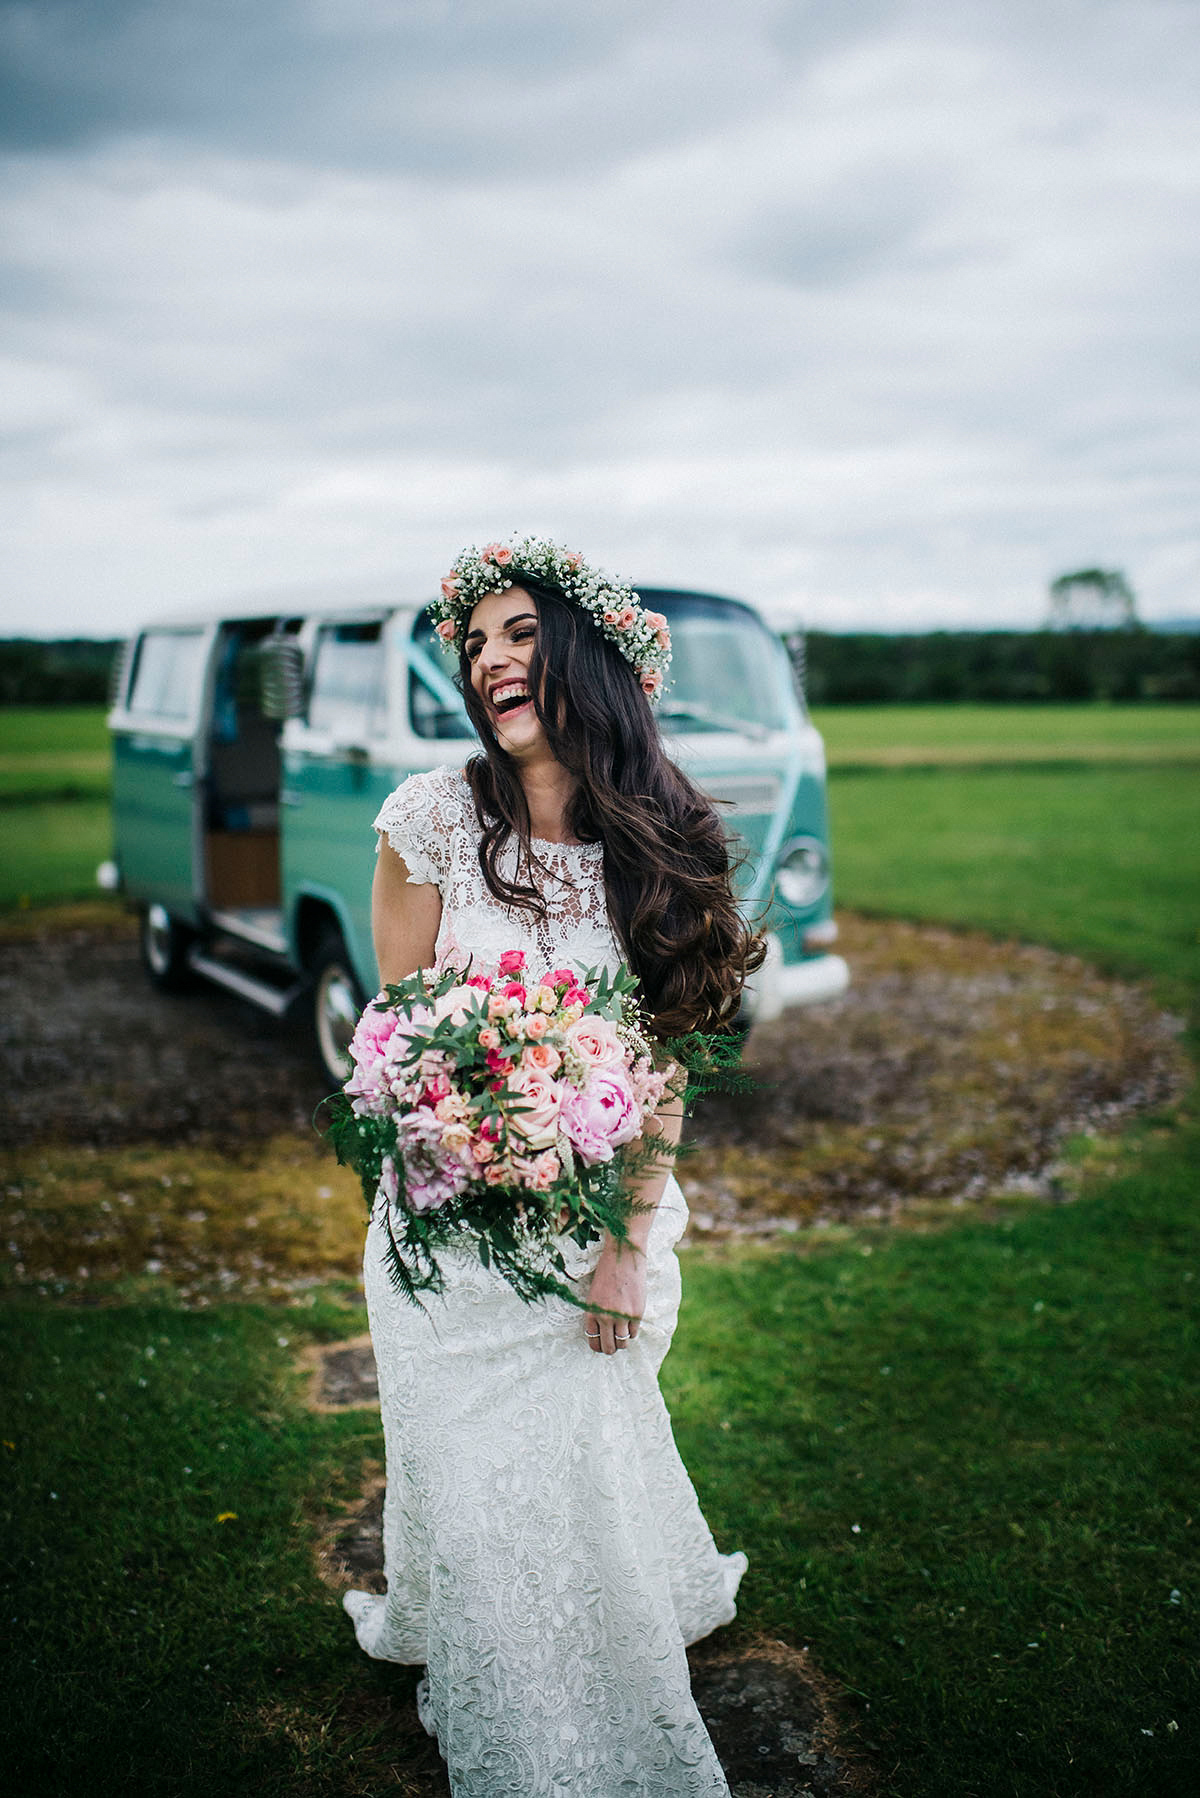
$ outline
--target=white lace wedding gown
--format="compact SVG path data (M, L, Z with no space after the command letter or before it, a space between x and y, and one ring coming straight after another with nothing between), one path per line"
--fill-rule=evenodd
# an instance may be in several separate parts
M418 1309L389 1285L379 1224L370 1226L365 1257L366 1294L378 1371L387 1460L384 1543L387 1596L345 1595L360 1645L375 1658L427 1666L419 1695L422 1719L437 1738L456 1798L727 1798L728 1787L690 1691L684 1646L732 1619L745 1556L718 1554L675 1446L656 1377L677 1320L681 1278L674 1249L687 1219L683 1195L671 1178L649 1234L647 1310L636 1342L613 1356L596 1355L583 1340L581 1313L562 1299L523 1304L502 1279L463 1250L445 1258L446 1292ZM435 883L443 897L438 956L461 950L492 966L505 949L524 948L530 971L617 964L621 958L605 914L601 846L535 845L555 875L545 920L502 908L486 890L477 860L478 827L469 790L458 769L414 775L390 796L376 820L418 883ZM586 1280L598 1252L568 1245L571 1277Z

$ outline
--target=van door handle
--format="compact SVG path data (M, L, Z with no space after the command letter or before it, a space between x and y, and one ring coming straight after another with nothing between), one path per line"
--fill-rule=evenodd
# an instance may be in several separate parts
M176 788L189 789L194 785L194 774L190 771L182 771L175 774L172 778L172 783Z

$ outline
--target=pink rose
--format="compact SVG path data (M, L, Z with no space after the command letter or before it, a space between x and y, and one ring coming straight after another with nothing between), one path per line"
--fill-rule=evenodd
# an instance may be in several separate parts
M491 991L492 981L490 976L484 975L473 975L466 980L465 984L471 987L485 991Z
M499 975L511 975L523 971L525 963L525 956L522 950L511 950L503 953L500 957L497 965Z
M644 694L649 698L653 697L662 687L663 681L661 673L653 669L641 677L641 687Z
M614 610L608 609L603 612L603 619L604 623L612 626L617 624L618 618L618 613Z
M459 584L456 578L452 576L442 578L440 585L442 594L447 601L452 601L457 598L459 591ZM444 621L437 626L439 634L445 634L448 626L451 636L455 630L452 621Z
M570 571L575 572L582 566L583 559L581 553L576 551L565 553L563 560L565 565Z
M511 1128L524 1138L530 1149L540 1150L551 1147L554 1143L562 1100L562 1089L544 1073L523 1067L509 1079L509 1089L519 1095L521 1109L510 1113Z
M564 986L562 987L573 988L576 984L576 977L573 970L561 968L550 972L545 978L545 984L554 987Z
M501 1039L498 1031L490 1026L486 1026L479 1031L479 1044L489 1051L499 1051L501 1044Z
M625 1051L612 1023L605 1019L586 1017L571 1027L567 1034L566 1041L569 1048L589 1069L607 1069L623 1063Z
M539 1039L549 1027L550 1019L542 1013L535 1013L526 1020L525 1029L526 1036L535 1039Z
M518 982L513 982L506 985L503 991L503 996L508 999L516 1000L519 1005L524 1006L527 995L526 987Z
M456 623L452 620L443 620L436 625L436 633L444 642L448 643L452 641L456 633Z
M513 1061L508 1057L501 1055L498 1050L493 1049L488 1052L486 1062L490 1073L498 1079L503 1080L512 1072L514 1065Z
M494 1162L484 1167L483 1172L484 1181L489 1186L496 1186L507 1183L511 1178L511 1169L503 1163Z
M667 620L664 614L647 610L644 614L645 623L653 630L660 631L667 628Z
M497 543L493 543L486 546L481 553L481 560L489 560L497 566L503 567L511 563L513 556L512 550L507 546Z
M587 1165L610 1161L615 1149L636 1137L641 1127L642 1118L623 1070L613 1068L594 1074L582 1091L573 1095L561 1108L561 1126L575 1151Z
M562 1003L564 1007L571 1007L578 1006L582 1009L590 1002L590 996L586 990L580 987L573 987L563 995Z
M619 613L616 618L617 629L626 630L633 625L636 619L636 614L632 607L625 607Z
M525 1046L521 1058L521 1067L552 1076L561 1064L561 1057L558 1051L551 1045L536 1042Z
M561 1163L555 1150L548 1149L534 1157L513 1157L514 1172L519 1176L522 1184L531 1190L541 1192L548 1191L561 1174Z
M494 1143L481 1136L471 1142L471 1153L474 1160L482 1166L493 1160L496 1152Z

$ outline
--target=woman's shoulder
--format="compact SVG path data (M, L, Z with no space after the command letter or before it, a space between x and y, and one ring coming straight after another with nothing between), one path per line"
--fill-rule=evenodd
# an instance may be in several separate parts
M460 766L444 765L409 775L387 797L374 820L374 828L404 859L413 873L418 865L424 880L432 879L431 868L444 872L451 847L475 816L471 792Z

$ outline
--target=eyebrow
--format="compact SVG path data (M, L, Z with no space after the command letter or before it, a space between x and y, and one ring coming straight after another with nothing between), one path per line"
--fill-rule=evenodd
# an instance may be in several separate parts
M536 622L536 613L524 612L526 613L517 614L507 619L502 627L504 629L509 629L515 624L524 620L530 619ZM464 642L468 641L477 636L483 637L486 633L478 627L468 633Z

